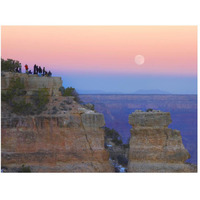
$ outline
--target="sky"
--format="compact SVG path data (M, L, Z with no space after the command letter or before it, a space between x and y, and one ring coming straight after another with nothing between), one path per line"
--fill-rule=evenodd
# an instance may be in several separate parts
M21 61L22 65L28 64L29 68L32 69L34 64L44 67L52 72L54 76L61 76L65 87L75 87L79 93L133 93L138 90L160 90L174 94L197 94L197 26L1 26L1 57L5 59L10 58ZM134 60L137 55L141 55L143 59L142 64Z

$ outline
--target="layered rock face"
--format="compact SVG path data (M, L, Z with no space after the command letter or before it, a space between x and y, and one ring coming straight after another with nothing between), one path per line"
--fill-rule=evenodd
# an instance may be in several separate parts
M61 95L59 89L62 85L62 82L61 77L40 77L37 75L26 74L18 73L6 72L2 72L1 75L1 89L3 92L7 90L12 79L13 78L20 78L23 83L24 83L25 89L27 92L27 96L32 95L35 90L43 88L47 88L49 92L49 95L55 96L59 96Z
M105 124L103 114L98 113L84 108L73 100L73 97L62 97L58 89L62 84L61 79L56 77L38 77L35 75L17 74L13 76L18 76L23 79L27 83L26 86L27 92L33 90L44 87L48 88L51 95L47 110L38 115L32 115L22 116L11 113L8 105L4 102L2 102L1 122L1 157L2 161L1 166L9 172L16 172L20 170L23 165L30 167L31 172L112 172L114 170L109 161L109 155L104 146L104 132L101 127ZM4 91L8 87L9 77L12 78L11 73L7 74L2 78L2 84ZM29 83L32 85L30 90L29 89Z
M188 152L184 147L181 136L180 131L176 130L169 129L168 126L172 121L169 113L165 112L156 111L152 110L154 111L148 112L136 111L129 116L129 124L132 125L130 142L128 170L130 172L196 172L196 167L189 164L185 164L185 162L190 156Z

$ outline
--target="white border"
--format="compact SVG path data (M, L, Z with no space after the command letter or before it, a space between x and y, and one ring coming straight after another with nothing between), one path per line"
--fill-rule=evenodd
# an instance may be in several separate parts
M132 174L76 174L0 174L0 186L1 190L0 195L4 199L60 199L114 199L165 199L188 199L198 199L199 195L199 174ZM3 25L199 25L200 15L198 1L190 0L169 0L165 1L159 0L143 0L133 1L103 0L99 1L91 0L55 1L37 0L33 1L17 0L7 0L0 3L1 12L0 13L0 24Z

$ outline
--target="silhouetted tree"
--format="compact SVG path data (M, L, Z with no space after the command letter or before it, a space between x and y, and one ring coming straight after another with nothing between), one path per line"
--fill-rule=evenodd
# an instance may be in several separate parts
M1 71L10 72L15 72L15 68L16 69L20 67L20 65L19 61L18 61L11 59L3 60L5 59L1 58Z

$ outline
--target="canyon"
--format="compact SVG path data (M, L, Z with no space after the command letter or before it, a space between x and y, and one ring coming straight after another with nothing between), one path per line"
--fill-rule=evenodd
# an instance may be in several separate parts
M86 103L92 103L97 111L104 114L105 121L107 127L111 129L115 129L121 136L124 143L129 143L131 125L128 122L128 118L130 114L136 110L140 110L145 111L150 108L156 110L160 110L164 112L170 112L172 122L169 126L169 128L180 130L182 138L182 141L185 147L189 152L191 156L186 162L193 164L197 164L197 95L168 95L164 94L154 95L141 95L127 94L123 95L117 94L113 95L92 95L87 94L83 95L80 95L82 101Z
M117 95L94 96L80 95L81 99L86 103L92 103L96 106L76 102L73 96L62 96L60 89L62 86L62 79L59 77L41 77L34 75L6 72L1 72L1 92L5 93L10 90L10 85L13 80L20 79L24 86L23 90L25 101L29 103L37 90L46 89L49 100L45 108L40 113L28 114L21 114L13 112L12 107L5 101L1 101L1 157L2 161L1 166L4 172L20 172L27 168L32 172L115 172L115 165L117 160L128 165L126 169L129 172L197 172L196 166L185 162L190 158L190 154L184 146L180 131L171 129L171 116L169 112L162 112L153 110L150 112L137 111L133 112L136 107L145 108L155 107L158 96L154 96L146 105L146 100L147 96L142 96L143 100L138 101L136 96L127 95L123 96ZM124 130L126 134L122 134L121 137L126 143L117 145L113 142L113 138L109 138L105 139L104 125L108 126L113 125L111 128L115 128L120 130ZM177 104L174 109L178 108L186 112L190 109L195 109L196 104L187 104L187 106ZM166 97L161 95L162 103L165 107L164 111L168 109L167 101L175 96ZM128 105L128 109L124 112L122 107ZM123 97L125 104L120 102ZM125 120L128 125L124 127ZM180 101L178 96L175 101ZM193 96L184 98L193 98Z

